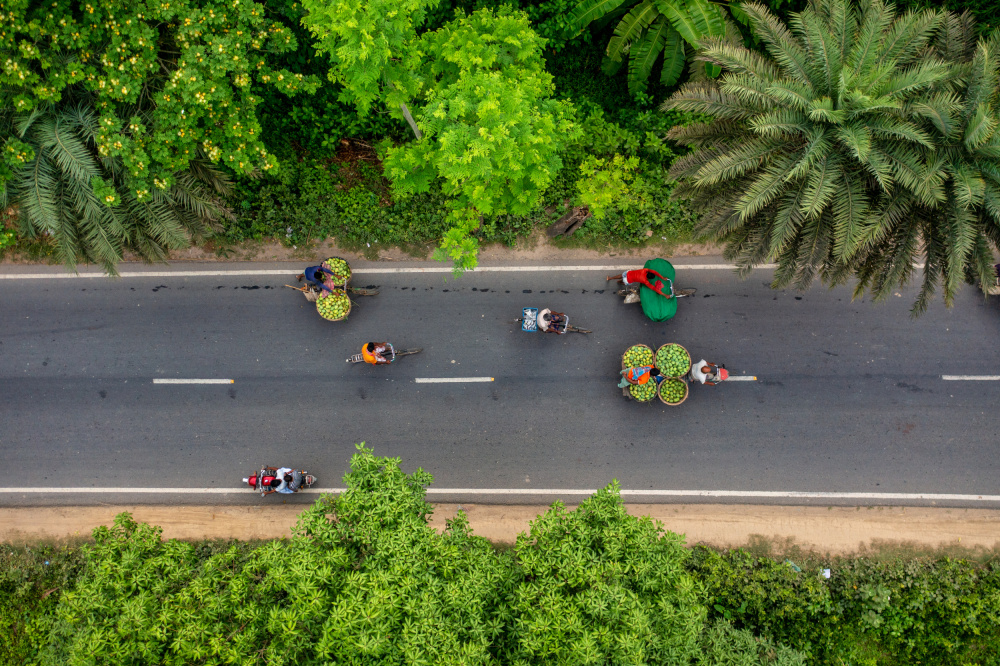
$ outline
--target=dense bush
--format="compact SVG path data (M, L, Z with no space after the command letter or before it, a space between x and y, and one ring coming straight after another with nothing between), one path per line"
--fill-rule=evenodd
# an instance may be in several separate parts
M237 664L391 663L542 664L675 664L695 666L905 665L996 666L1000 661L1000 566L948 559L836 559L797 565L746 552L683 548L683 538L649 519L628 515L614 483L570 511L557 502L507 549L498 550L472 533L462 512L440 534L429 526L425 488L432 480L427 472L402 473L398 459L379 458L360 444L340 497L325 496L301 514L291 538L263 543L162 541L159 528L137 523L126 513L94 532L94 543L80 547L0 548L0 664Z

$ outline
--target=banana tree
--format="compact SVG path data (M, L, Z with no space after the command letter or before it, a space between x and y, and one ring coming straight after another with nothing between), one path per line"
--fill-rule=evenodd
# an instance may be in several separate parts
M662 60L659 80L665 85L675 85L682 75L687 55L687 47L696 48L699 42L706 37L723 37L726 33L726 12L721 7L705 0L587 0L582 0L571 13L574 30L581 31L594 22L609 21L621 16L606 50L605 72L611 76L627 62L629 91L634 93L645 89L658 61ZM720 71L715 65L705 65L709 76L717 76Z

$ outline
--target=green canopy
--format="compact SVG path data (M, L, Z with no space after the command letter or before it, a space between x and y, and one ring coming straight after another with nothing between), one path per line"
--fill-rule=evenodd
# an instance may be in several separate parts
M665 321L673 317L677 310L677 298L665 298L643 285L640 289L640 301L643 311L648 318L655 322ZM674 282L675 276L675 269L669 262L661 258L648 260L643 268L651 269ZM652 275L650 283L655 285L657 278ZM664 284L664 292L668 294L668 287Z

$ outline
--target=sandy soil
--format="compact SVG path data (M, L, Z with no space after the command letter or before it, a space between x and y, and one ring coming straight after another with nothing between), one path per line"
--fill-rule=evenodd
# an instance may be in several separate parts
M1000 510L881 507L877 508L696 505L633 505L627 507L633 515L650 515L673 531L686 534L688 544L707 544L723 547L767 544L778 552L806 551L839 555L889 548L923 550L954 547L976 550L1000 549ZM194 539L213 538L261 539L287 537L302 507L271 503L253 507L209 506L126 506L0 509L0 541L18 543L88 536L93 527L110 524L115 514L127 509L137 520L162 526L164 538ZM512 543L546 507L463 504L474 532L498 543ZM431 525L442 530L446 519L453 517L461 505L436 503Z
M479 261L486 264L542 263L548 261L595 261L613 257L644 259L653 256L676 257L721 255L722 247L710 244L651 245L640 248L599 250L558 247L551 242L541 229L512 248L501 245L487 245L480 250ZM318 257L341 256L350 261L401 261L430 260L433 247L428 247L426 253L410 254L398 248L374 248L364 253L345 250L329 240L307 248L286 247L277 242L246 243L226 253L217 253L212 246L200 246L170 253L169 262L286 261L309 261ZM0 264L53 263L34 261L20 257L3 257ZM126 255L126 261L135 259Z

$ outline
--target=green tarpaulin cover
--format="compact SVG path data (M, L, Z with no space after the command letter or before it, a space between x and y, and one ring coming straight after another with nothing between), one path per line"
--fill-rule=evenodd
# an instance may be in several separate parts
M640 289L640 301L643 312L651 320L657 322L665 321L673 317L677 310L677 298L665 298L643 285ZM651 269L672 281L675 279L675 269L669 262L661 258L648 260L644 265L644 268ZM656 285L656 276L651 276L650 283ZM668 289L665 284L663 292L668 293Z

